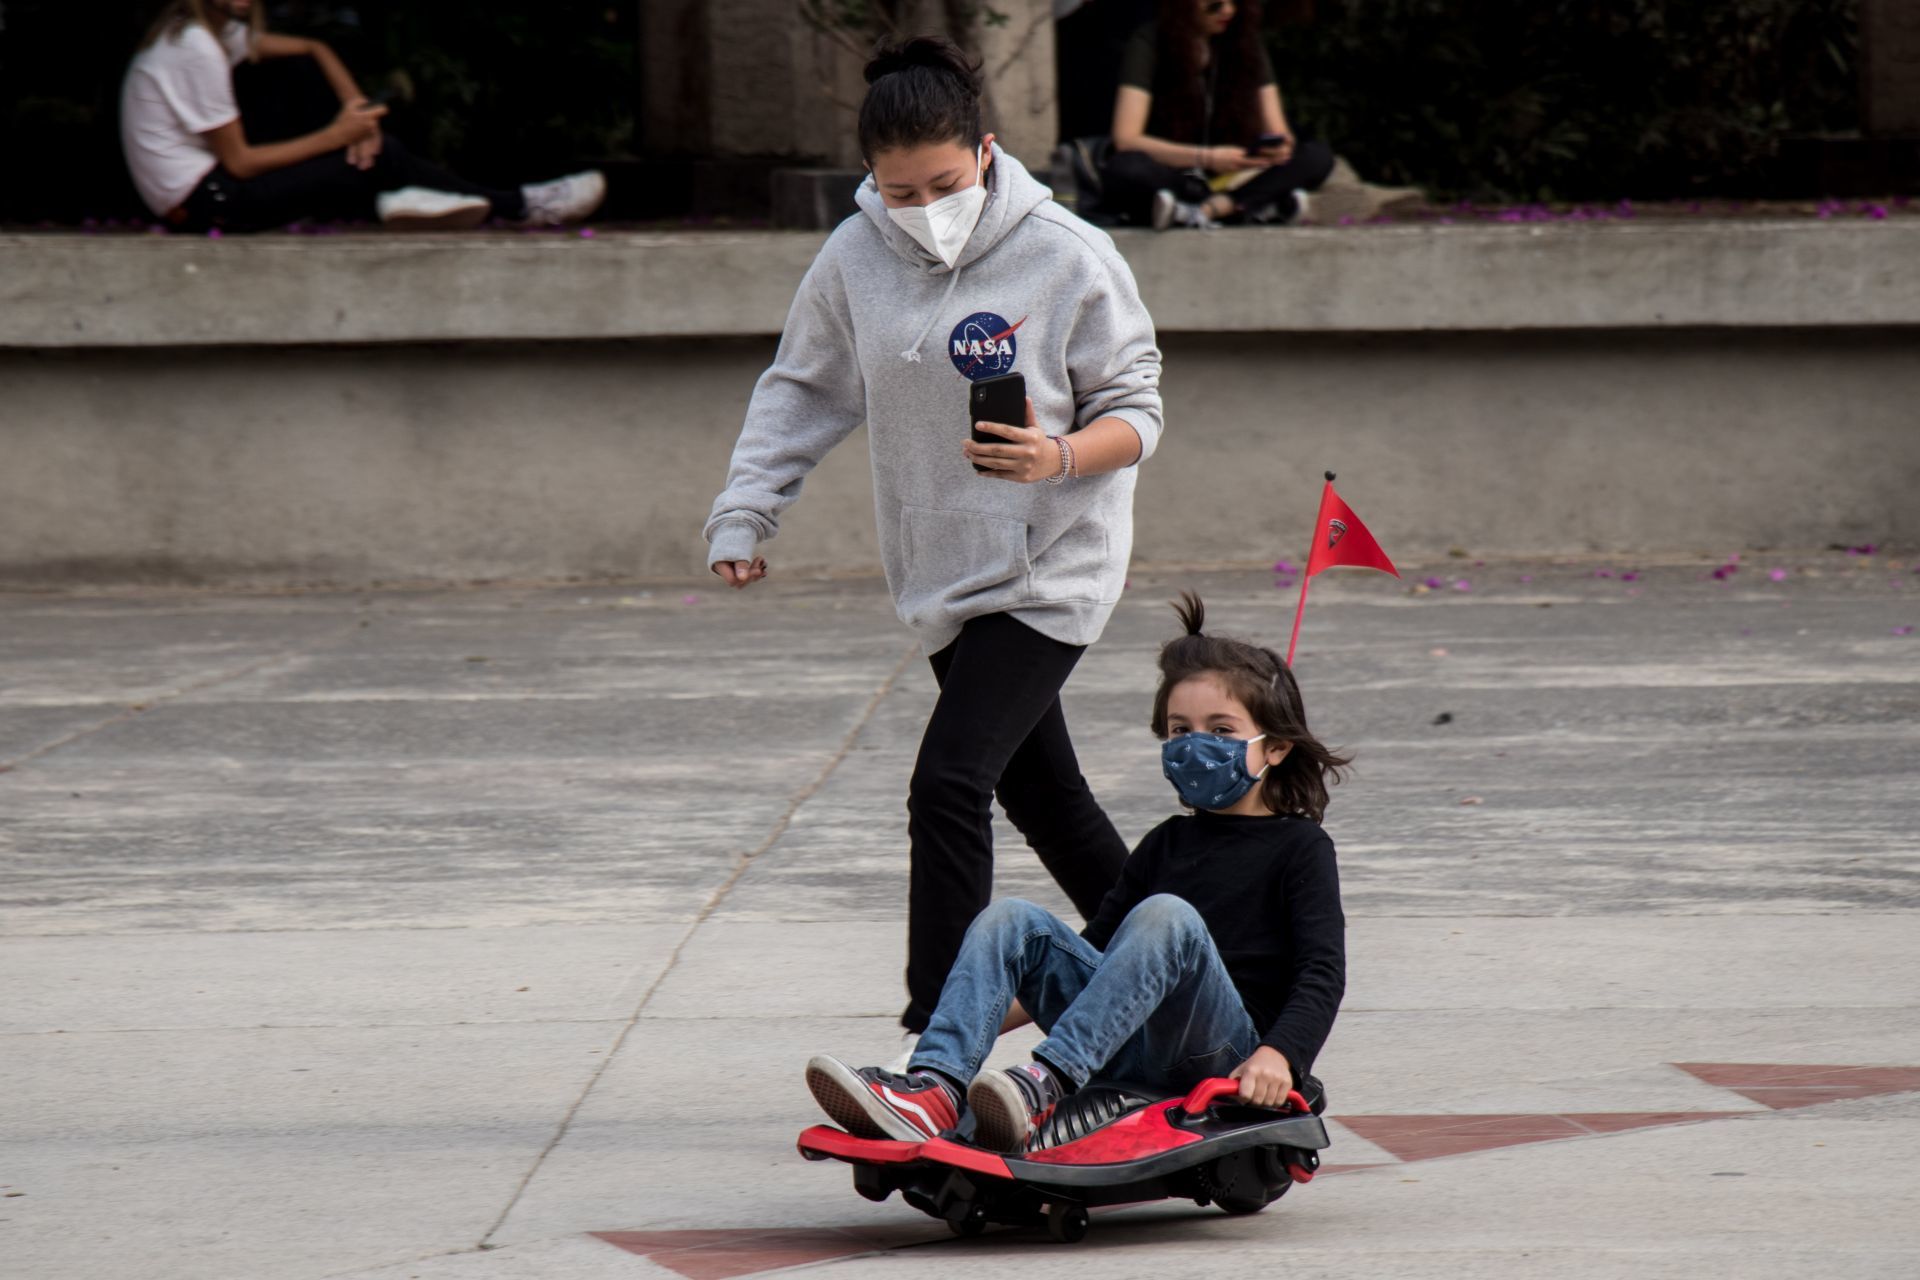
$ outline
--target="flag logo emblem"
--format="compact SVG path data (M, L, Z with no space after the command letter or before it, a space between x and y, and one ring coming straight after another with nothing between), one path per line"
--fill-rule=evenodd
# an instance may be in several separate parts
M1328 525L1327 548L1331 549L1337 546L1348 531L1348 526L1341 520L1337 518L1329 519Z

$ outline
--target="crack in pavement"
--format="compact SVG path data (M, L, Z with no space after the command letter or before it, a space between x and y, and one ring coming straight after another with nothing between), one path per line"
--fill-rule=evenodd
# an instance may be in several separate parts
M717 888L677 942L654 981L648 986L603 1058L567 1110L551 1140L543 1147L495 1220L483 1234L476 1247L483 1250L498 1247L489 1243L508 1219L544 1163L563 1140L582 1107L641 1020L645 1008L677 966L687 945L754 863L785 834L800 809L820 790L845 758L918 651L917 642L909 646L886 675L821 771L795 795L760 844L740 856L726 880Z

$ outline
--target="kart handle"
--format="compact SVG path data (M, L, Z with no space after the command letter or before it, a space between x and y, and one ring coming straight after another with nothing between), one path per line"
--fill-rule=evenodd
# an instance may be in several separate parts
M1204 1111L1216 1100L1239 1094L1240 1081L1228 1078L1213 1078L1201 1082L1190 1091L1181 1104L1185 1114L1197 1115ZM1297 1090L1289 1090L1286 1101L1291 1109L1304 1113L1310 1110L1309 1104Z

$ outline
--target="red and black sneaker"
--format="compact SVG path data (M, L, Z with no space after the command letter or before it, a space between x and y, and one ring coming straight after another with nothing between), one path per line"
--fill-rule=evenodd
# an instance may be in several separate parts
M926 1071L896 1074L875 1066L855 1070L829 1055L814 1056L805 1069L808 1087L826 1114L854 1136L917 1142L936 1137L958 1125L958 1096L952 1087L935 1075Z
M981 1073L969 1087L967 1101L976 1118L975 1143L987 1149L1004 1152L1022 1152L1067 1093L1050 1069L1036 1061L1003 1070Z

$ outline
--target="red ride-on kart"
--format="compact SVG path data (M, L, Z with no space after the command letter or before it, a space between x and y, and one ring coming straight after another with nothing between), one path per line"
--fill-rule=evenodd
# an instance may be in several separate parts
M1091 1083L1060 1103L1024 1152L1010 1155L984 1150L949 1134L922 1142L859 1138L827 1125L810 1127L798 1137L799 1152L809 1160L837 1159L852 1165L855 1191L876 1202L898 1190L910 1205L946 1222L956 1234L971 1236L992 1223L1032 1226L1044 1220L1053 1239L1070 1244L1086 1236L1089 1207L1184 1197L1237 1214L1257 1213L1295 1184L1311 1180L1329 1140L1323 1121L1324 1089L1309 1075L1282 1112L1237 1103L1237 1080L1205 1080L1183 1098L1161 1099L1123 1084Z

